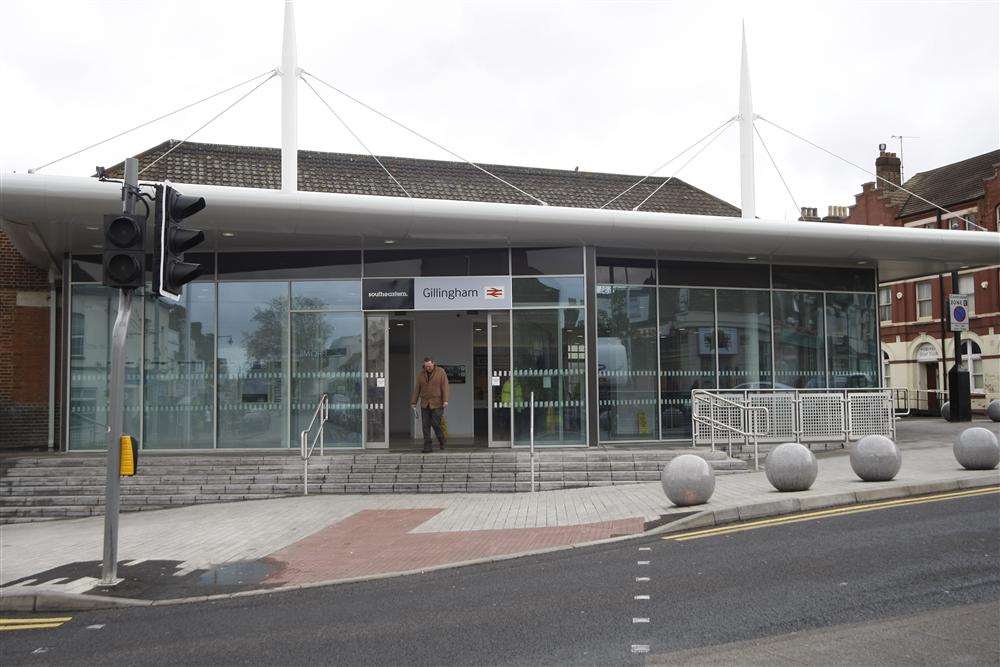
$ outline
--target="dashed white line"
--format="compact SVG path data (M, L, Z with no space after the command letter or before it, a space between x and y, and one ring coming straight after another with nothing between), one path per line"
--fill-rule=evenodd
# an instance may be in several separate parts
M641 561L637 561L637 565L643 566L651 564L649 560L639 560Z
M634 598L636 600L649 600L651 596L647 595L635 595Z
M641 551L651 551L651 547L639 547L638 550Z
M635 624L642 624L647 623L647 625L650 621L651 620L647 617L633 617L632 622Z
M638 582L649 582L651 578L647 577L635 577L635 581Z
M637 644L632 644L631 647L631 653L635 654L644 653L649 653L649 645Z

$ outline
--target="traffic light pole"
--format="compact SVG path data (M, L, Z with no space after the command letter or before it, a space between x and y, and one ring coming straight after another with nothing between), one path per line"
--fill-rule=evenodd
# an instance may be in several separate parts
M120 500L120 461L121 453L120 438L123 433L125 346L131 314L134 294L132 289L119 289L118 309L112 335L112 354L109 384L109 419L103 555L101 585L112 585L117 584L118 535ZM138 161L132 157L125 161L125 175L122 193L124 214L134 214L138 190Z

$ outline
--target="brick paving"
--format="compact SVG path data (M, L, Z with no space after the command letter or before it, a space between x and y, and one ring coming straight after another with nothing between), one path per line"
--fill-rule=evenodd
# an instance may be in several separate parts
M575 544L642 532L644 521L639 517L566 526L430 533L412 531L441 512L443 508L395 510L364 510L270 555L268 559L279 564L279 569L265 581L269 584L297 584L393 572L416 570L470 560L521 553L539 549Z

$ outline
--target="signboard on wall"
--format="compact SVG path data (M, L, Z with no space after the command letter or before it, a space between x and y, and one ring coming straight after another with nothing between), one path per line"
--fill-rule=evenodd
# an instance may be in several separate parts
M969 330L969 298L967 295L949 294L949 309L950 331L955 332L963 332Z
M414 280L409 278L401 279L363 279L362 302L363 310L409 310L414 308Z
M507 276L464 276L456 277L414 278L414 309L419 310L472 310L509 309L511 305L511 278Z

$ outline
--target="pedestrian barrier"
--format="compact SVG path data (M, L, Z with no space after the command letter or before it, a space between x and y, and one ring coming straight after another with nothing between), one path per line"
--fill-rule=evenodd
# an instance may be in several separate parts
M309 461L317 444L319 444L321 457L324 453L324 437L325 425L328 419L329 405L329 395L324 392L320 397L308 427L300 432L300 454L303 461L303 495L308 495L308 477ZM317 424L318 419L318 428L315 434L311 433Z
M770 409L766 406L756 406L716 392L701 390L693 390L692 397L693 444L698 444L699 434L705 435L714 452L716 447L716 437L721 431L728 441L728 453L731 459L734 436L743 439L743 444L753 444L755 470L759 470L759 438L766 437L770 430Z

